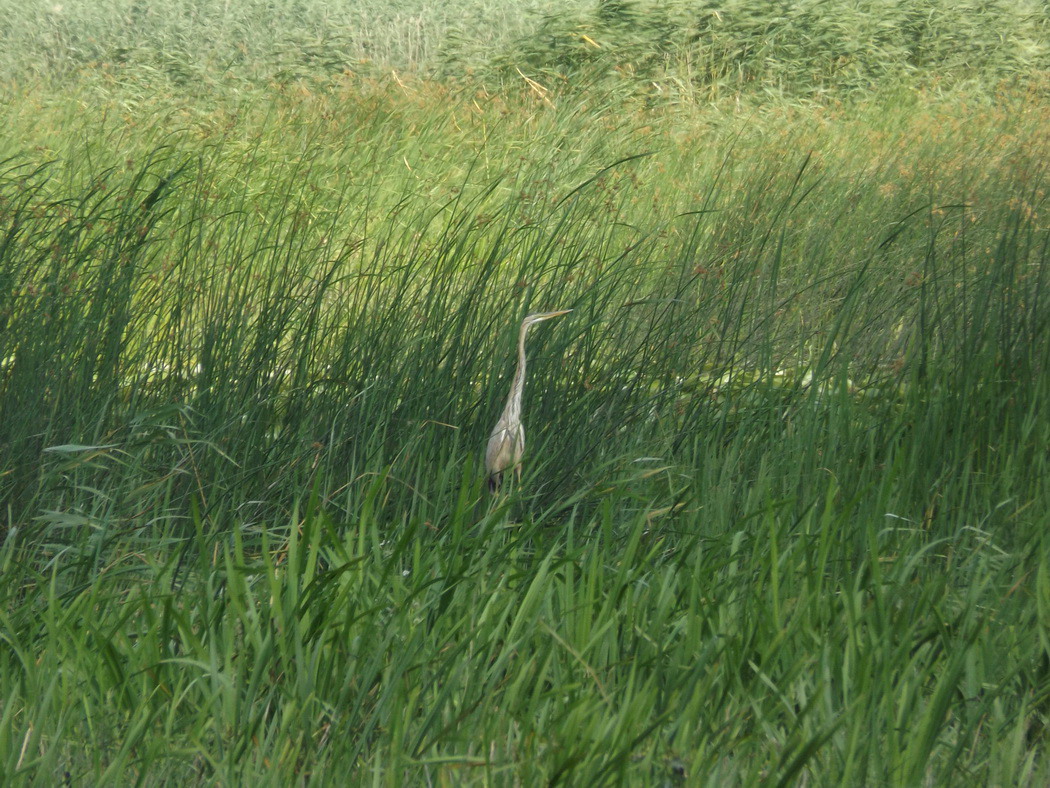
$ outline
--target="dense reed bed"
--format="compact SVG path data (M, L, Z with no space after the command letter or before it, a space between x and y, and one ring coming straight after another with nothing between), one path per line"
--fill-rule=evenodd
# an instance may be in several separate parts
M598 80L634 90L690 100L731 99L740 93L817 98L863 94L885 84L921 84L940 91L964 84L969 92L991 92L1001 83L1023 84L1050 71L1050 14L1041 0L776 0L517 0L511 3L482 0L394 0L237 0L172 0L163 4L124 0L0 0L0 83L42 80L62 84L102 70L151 92L160 84L207 94L232 80L264 86L268 81L397 72L494 85L519 84L523 75L549 88Z
M611 93L508 95L416 82L346 79L325 84L289 83L205 102L84 85L16 91L1 110L6 134L0 154L0 568L0 764L23 783L362 784L1045 784L1048 701L1050 356L1047 114L1032 93L966 102L907 92L844 105L667 106ZM534 331L525 407L529 444L521 487L494 502L485 495L479 457L511 379L516 325L527 312L565 308L574 313Z

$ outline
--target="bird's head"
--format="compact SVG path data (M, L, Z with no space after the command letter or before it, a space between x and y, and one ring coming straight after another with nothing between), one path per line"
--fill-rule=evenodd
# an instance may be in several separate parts
M525 328L536 323L564 315L572 311L572 309L568 309L562 310L533 314L526 317L523 322L522 328Z

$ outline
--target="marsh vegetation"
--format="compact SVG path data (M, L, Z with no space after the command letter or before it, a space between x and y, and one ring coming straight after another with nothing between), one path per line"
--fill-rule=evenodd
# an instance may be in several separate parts
M781 17L761 19L760 3L584 4L556 13L536 2L494 15L477 3L384 16L367 4L177 3L148 10L117 1L11 8L0 123L0 772L26 784L298 784L455 785L1046 784L1050 673L1050 246L1046 15L1038 4L882 3L786 3ZM518 323L527 312L574 310L530 338L527 453L520 486L493 503L486 494L481 452L510 385ZM883 27L907 5L926 6L925 21Z

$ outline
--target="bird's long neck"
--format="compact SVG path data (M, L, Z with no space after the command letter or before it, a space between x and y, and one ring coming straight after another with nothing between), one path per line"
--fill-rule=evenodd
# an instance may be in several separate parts
M526 365L525 340L529 325L525 323L521 328L518 343L518 360L509 396L504 410L504 414L515 419L520 418L521 406L525 377Z

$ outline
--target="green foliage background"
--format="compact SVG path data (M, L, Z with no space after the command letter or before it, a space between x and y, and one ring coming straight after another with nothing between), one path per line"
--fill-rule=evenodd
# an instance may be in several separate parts
M553 2L542 0L487 4L479 0L372 2L368 0L264 0L146 3L139 0L73 0L65 2L4 0L0 76L8 80L64 80L97 68L114 69L151 81L167 80L183 86L235 78L254 81L395 70L461 80L466 73L494 84L517 78L517 71L566 80L614 76L651 83L658 91L707 98L742 90L805 96L868 90L883 83L905 80L927 84L995 85L1002 81L1025 81L1050 67L1050 12L1040 0L863 0L854 3L823 0L726 0L612 0Z
M418 4L319 3L3 3L0 123L0 770L12 784L845 784L1045 784L1050 684L1050 460L1050 226L1047 211L1046 5L1035 3L799 2L776 3ZM528 312L573 308L531 334L523 482L494 500L485 493L480 456L511 381L516 326Z

